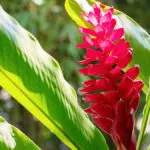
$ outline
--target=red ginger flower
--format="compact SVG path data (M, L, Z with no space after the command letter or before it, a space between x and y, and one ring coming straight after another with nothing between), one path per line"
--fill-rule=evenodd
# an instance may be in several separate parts
M96 78L82 83L86 87L79 91L84 94L84 100L90 104L89 108L85 110L87 113L92 115L92 118L96 125L110 135L116 145L118 150L136 150L136 145L134 133L134 113L138 107L140 95L139 94L143 86L143 82L139 80L135 80L139 73L139 66L135 66L131 68L126 71L122 71L129 63L132 59L133 52L131 48L129 43L124 38L124 28L116 28L116 20L112 18L113 8L110 8L107 12L103 13L100 8L97 4L95 4L92 11L87 15L83 14L83 18L93 26L93 29L79 27L79 29L83 34L83 44L77 45L78 48L82 48L86 49L86 53L83 60L78 62L86 67L79 70L80 73L86 76L91 76Z

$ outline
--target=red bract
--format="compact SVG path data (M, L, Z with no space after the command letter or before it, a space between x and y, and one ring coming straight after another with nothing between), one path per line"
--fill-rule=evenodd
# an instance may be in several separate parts
M124 35L124 29L115 27L116 25L116 19L112 19L113 8L110 8L107 12L103 13L100 8L96 3L93 7L93 11L86 15L84 14L82 15L85 20L93 26L92 30L88 28L79 27L79 29L83 34L83 44L77 45L78 48L82 48L86 49L86 53L83 60L79 61L79 63L87 66L79 70L80 73L86 76L91 76L96 78L87 81L82 84L86 87L79 91L84 94L84 100L90 104L89 108L84 111L91 115L93 120L98 127L103 130L107 133L110 134L113 140L116 145L118 150L136 150L136 144L134 134L134 114L138 106L139 102L139 93L143 86L143 82L135 79L139 73L139 66L134 66L126 71L122 70L129 64L132 59L133 52L130 46L129 42L126 41Z

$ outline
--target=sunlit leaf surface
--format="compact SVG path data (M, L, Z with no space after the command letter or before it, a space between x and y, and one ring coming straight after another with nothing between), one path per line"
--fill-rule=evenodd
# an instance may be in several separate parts
M78 104L76 94L73 88L65 81L58 63L49 55L43 50L36 39L30 33L25 30L12 18L0 7L0 85L10 93L21 104L28 110L48 128L53 132L66 144L72 149L92 150L99 150L97 149L107 150L107 146L105 140L99 130L92 124L87 116Z
M3 150L39 150L41 149L37 147L39 146L37 146L29 139L20 131L16 128L8 123L1 117L0 118L0 149Z

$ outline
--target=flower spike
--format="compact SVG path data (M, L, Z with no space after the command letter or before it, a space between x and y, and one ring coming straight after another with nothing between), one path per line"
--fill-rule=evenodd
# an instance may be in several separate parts
M87 14L82 14L83 19L92 25L94 27L91 29L87 28L79 27L80 32L83 34L83 43L78 45L77 44L77 48L84 48L86 51L86 53L83 60L79 61L79 63L87 66L78 70L80 73L86 76L91 76L96 78L94 79L83 82L84 88L79 91L84 95L84 101L90 103L90 106L84 111L91 115L94 122L97 126L111 136L113 140L116 145L118 150L136 150L136 144L134 132L134 114L137 109L139 102L140 97L139 94L143 86L143 82L135 80L139 73L139 66L133 66L126 71L122 70L129 64L132 59L133 51L130 47L130 43L125 40L124 29L122 28L117 28L116 25L117 20L112 17L113 12L113 8L111 8L104 13L98 4L94 4L93 7L93 11Z

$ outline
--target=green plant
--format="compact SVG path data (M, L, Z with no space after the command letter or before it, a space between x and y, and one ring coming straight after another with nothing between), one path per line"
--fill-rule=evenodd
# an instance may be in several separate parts
M11 17L4 12L1 7L0 12L0 85L4 88L21 104L38 119L48 128L53 132L65 143L72 149L81 149L85 150L98 149L109 149L104 138L100 132L91 122L89 118L80 107L78 103L76 94L72 87L65 81L58 63L42 49L38 42L30 33L26 31ZM149 70L148 71L149 64L148 59L150 54L149 50L149 35L136 23L122 12L115 10L115 14L120 26L125 28L126 37L130 42L135 51L134 60L133 58L132 64L139 64L141 67L141 72L139 77L145 82L144 92L145 94L148 88ZM90 27L81 17L81 12L87 13L95 1L88 1L66 0L66 9L79 26ZM145 109L149 111L149 105L147 104ZM104 6L104 11L109 7ZM147 117L150 113L146 113ZM150 103L150 101L146 102Z

